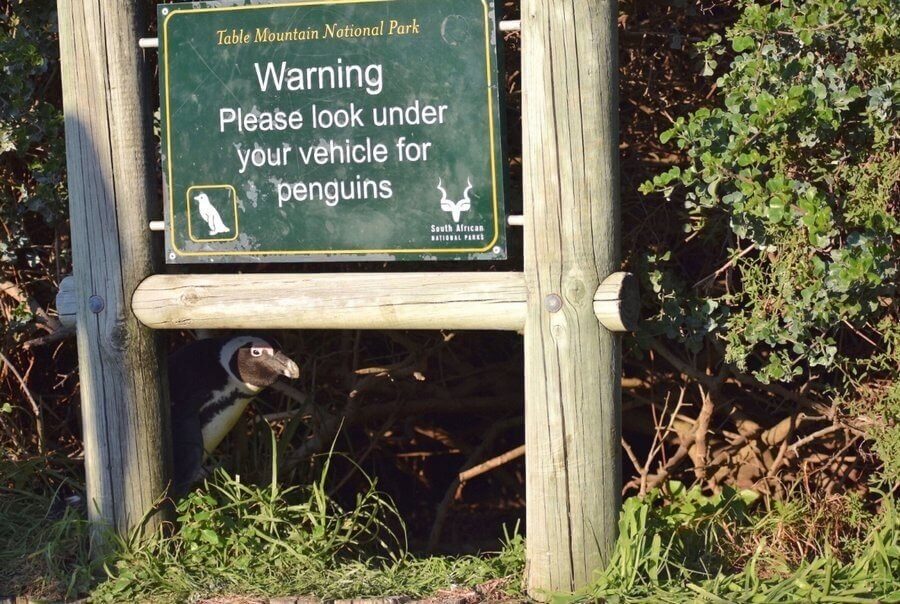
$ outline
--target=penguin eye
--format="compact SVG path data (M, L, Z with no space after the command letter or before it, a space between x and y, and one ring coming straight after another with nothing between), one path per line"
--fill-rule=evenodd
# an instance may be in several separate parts
M261 349L256 347L252 347L250 351L252 357L261 357L263 353Z

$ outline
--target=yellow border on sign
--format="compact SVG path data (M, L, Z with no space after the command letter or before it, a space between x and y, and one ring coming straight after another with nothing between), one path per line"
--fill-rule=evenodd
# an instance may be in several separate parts
M228 242L236 240L239 235L239 220L237 208L237 193L235 187L229 184L222 185L193 185L188 187L186 195L187 220L189 237L192 241L197 243L216 242ZM191 216L191 191L195 189L222 189L225 188L230 189L231 193L231 202L233 207L234 217L234 236L226 239L199 239L194 237L192 229Z
M493 98L492 93L489 8L486 0L480 0L484 10L485 52L489 127L494 227L494 237L488 245L482 248L426 248L404 249L348 250L328 250L256 251L249 250L237 251L215 251L193 252L180 250L176 244L174 218L174 190L171 128L168 51L168 23L175 15L208 12L224 12L270 8L282 8L331 4L359 4L381 2L390 2L398 0L310 0L303 1L244 6L173 10L165 17L161 31L163 47L164 91L166 102L166 128L167 158L169 182L169 203L171 223L170 231L171 250L181 256L305 255L375 254L432 253L483 253L491 250L500 237L498 193ZM190 232L190 221L188 216L189 235L193 239ZM235 211L237 198L235 192Z

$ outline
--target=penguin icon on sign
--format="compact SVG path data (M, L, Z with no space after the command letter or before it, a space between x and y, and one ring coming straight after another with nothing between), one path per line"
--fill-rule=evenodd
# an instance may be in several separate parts
M231 229L225 225L218 211L212 204L207 194L202 192L193 198L199 205L199 212L201 217L207 224L209 228L209 235L213 236L224 233L228 233Z

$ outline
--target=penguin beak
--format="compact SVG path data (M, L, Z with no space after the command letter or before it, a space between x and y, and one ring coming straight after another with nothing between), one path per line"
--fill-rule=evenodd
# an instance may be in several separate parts
M275 352L274 358L282 365L282 375L291 379L295 379L299 377L300 373L299 367L296 363L281 352Z

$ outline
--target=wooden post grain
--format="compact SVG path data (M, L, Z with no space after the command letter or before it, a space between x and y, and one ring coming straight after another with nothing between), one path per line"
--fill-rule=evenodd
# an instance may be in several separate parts
M525 239L525 272L528 302L525 330L527 553L527 588L532 598L547 599L551 593L582 589L608 561L615 542L620 498L620 338L601 326L592 308L594 295L603 280L618 268L619 220L616 4L608 0L522 0L523 148Z
M122 534L138 525L163 492L167 454L168 410L160 380L160 355L154 334L138 322L131 312L131 293L153 269L147 222L156 187L152 178L150 91L137 39L146 29L141 15L144 2L96 0L58 0L58 6L75 287L78 344L88 506L91 520L98 521L93 535L96 555L104 550L103 532L107 526ZM148 521L151 527L158 521L156 516Z

